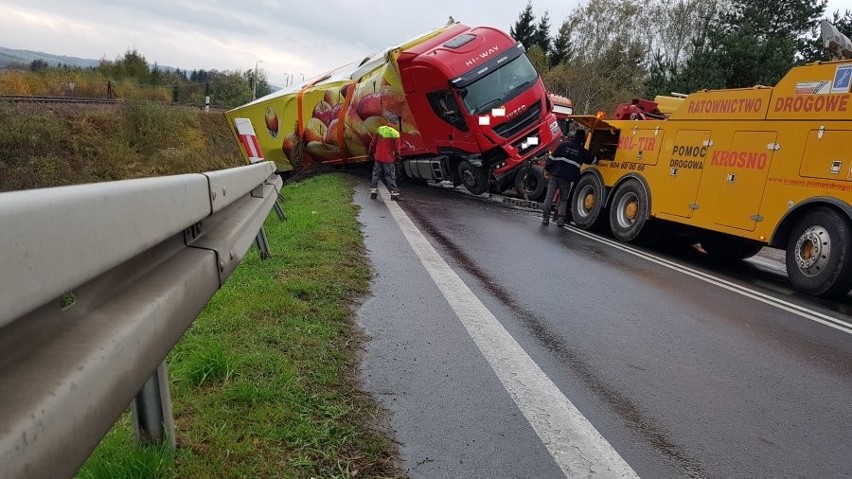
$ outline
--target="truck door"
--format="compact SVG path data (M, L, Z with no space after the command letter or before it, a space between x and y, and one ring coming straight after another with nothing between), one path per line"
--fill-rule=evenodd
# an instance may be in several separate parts
M476 143L469 129L461 109L451 89L429 92L426 96L434 114L440 121L432 121L432 132L436 134L435 144L439 147L456 148L468 152L479 151Z
M734 134L730 148L726 151L715 152L715 164L723 163L725 168L716 208L716 224L732 227L753 232L760 217L759 212L771 161L776 145L777 132L761 132L739 131Z
M704 163L707 155L711 134L709 130L678 130L673 148L664 153L668 164L667 172L661 178L661 188L655 189L652 200L655 209L659 209L660 213L687 218L691 218L694 211L697 207L696 200L703 173Z
M809 130L805 151L799 172L802 177L844 181L852 181L852 152L849 147L852 143L852 131L832 130L823 129Z

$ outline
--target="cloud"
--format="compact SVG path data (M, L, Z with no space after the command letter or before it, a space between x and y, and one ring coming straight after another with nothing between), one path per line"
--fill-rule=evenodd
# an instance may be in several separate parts
M469 25L490 25L507 31L525 5L513 0L465 3L446 0L428 2L353 2L337 0L310 1L248 0L233 1L217 0L48 0L0 1L0 46L34 50L86 58L119 58L127 49L135 49L151 63L189 69L248 70L258 61L271 82L282 84L285 74L312 76L356 60L444 24L450 15ZM566 2L534 1L534 9L537 15L549 10L552 23L565 16L577 0Z

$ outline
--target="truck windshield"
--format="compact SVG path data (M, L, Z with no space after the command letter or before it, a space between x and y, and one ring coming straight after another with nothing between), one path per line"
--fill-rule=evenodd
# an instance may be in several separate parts
M459 93L466 108L471 114L480 114L507 101L523 91L536 81L538 74L526 56L522 54L506 64L463 88L459 88Z

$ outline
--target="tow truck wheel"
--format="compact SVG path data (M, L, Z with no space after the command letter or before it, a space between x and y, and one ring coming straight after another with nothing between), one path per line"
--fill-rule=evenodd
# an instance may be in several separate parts
M514 184L515 190L518 195L529 200L539 202L544 198L546 192L547 182L544 178L544 170L541 166L533 165L528 168L523 167L517 172Z
M850 220L831 208L821 207L809 213L795 224L788 238L786 260L788 277L795 288L809 294L829 298L841 297L852 289L852 228Z
M701 238L700 244L703 250L711 257L722 262L732 262L742 260L756 255L763 247L761 243L731 236L719 235L711 235Z
M603 199L603 187L598 177L592 174L585 174L574 186L571 201L571 212L575 225L582 229L587 230L595 229L602 224Z
M463 185L474 195L478 195L486 192L488 188L487 179L482 169L471 165L467 160L464 160L459 163L458 173Z
M630 180L621 185L615 192L610 209L610 227L615 238L622 241L631 242L638 238L643 231L649 211L649 204L647 194L643 186L638 181Z

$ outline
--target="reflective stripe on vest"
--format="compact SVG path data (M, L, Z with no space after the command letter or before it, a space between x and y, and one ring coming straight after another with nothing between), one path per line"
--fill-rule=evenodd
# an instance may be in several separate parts
M578 168L582 167L581 166L578 162L562 157L551 157L553 161L561 161L575 166Z

